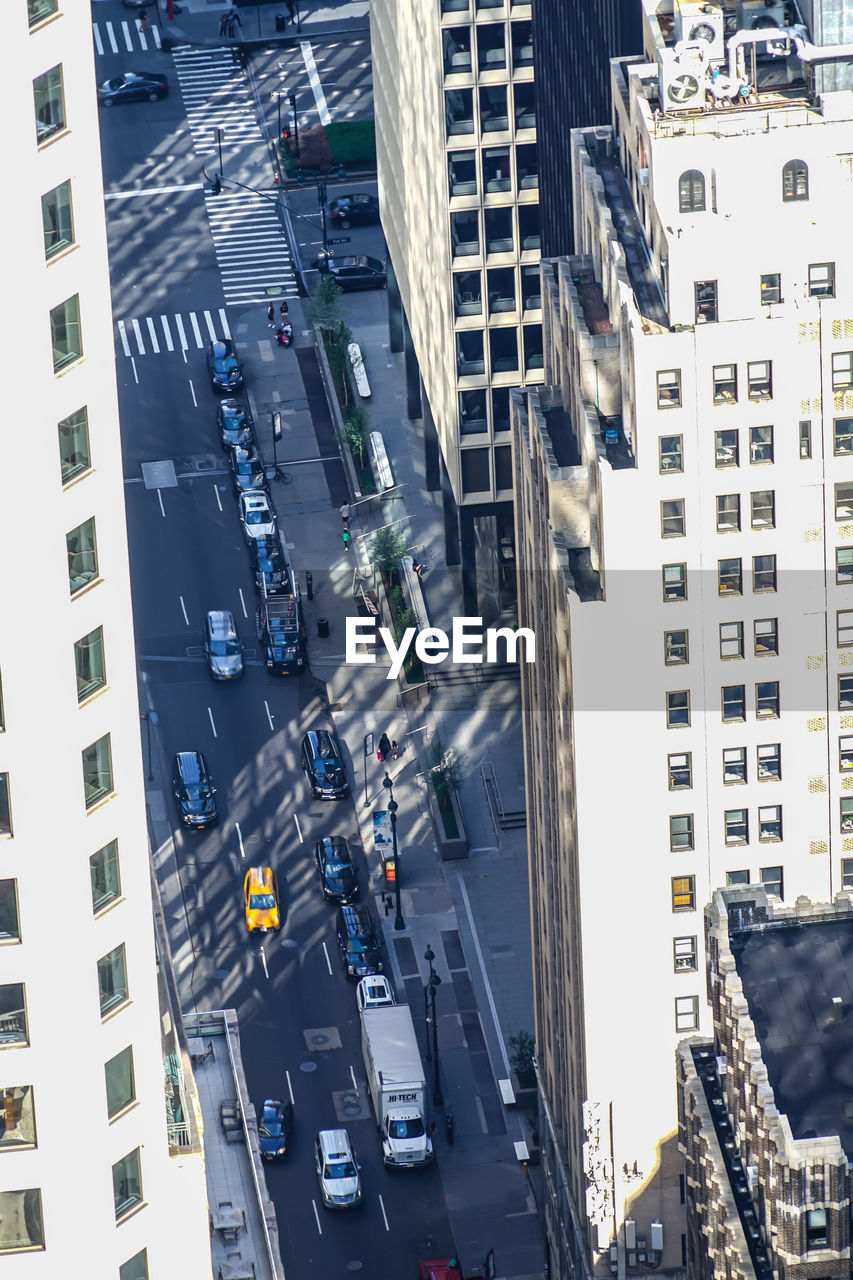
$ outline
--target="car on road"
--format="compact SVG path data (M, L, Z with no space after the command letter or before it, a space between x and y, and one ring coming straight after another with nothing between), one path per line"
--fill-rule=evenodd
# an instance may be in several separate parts
M198 750L181 751L175 755L173 765L173 790L183 825L191 829L204 829L217 821L216 789L203 754Z
M318 1177L323 1206L331 1209L349 1208L361 1205L362 1191L359 1166L346 1129L320 1131L315 1141L314 1152L315 1169Z
M230 447L229 454L229 464L232 474L232 483L235 493L239 495L241 491L265 489L267 485L265 469L257 449L254 445L244 446L237 446Z
M334 732L329 730L313 730L304 735L301 746L301 762L314 798L328 800L344 798L350 791L340 745Z
M420 1280L462 1280L462 1273L456 1258L425 1260L419 1261L419 1274Z
M266 1099L263 1104L263 1109L258 1124L259 1143L262 1159L271 1161L284 1158L287 1153L288 1138L293 1128L293 1103L282 1104L280 1100Z
M357 988L357 1001L359 1010L371 1009L390 1006L395 1004L395 998L388 979L380 974L360 979Z
M337 942L347 978L354 981L383 972L380 943L367 907L363 905L343 905L338 908L336 927Z
M253 423L249 410L241 399L227 398L220 401L217 407L217 424L223 449L227 449L232 446L248 446L255 443Z
M153 102L169 95L169 84L167 78L160 74L149 72L137 72L129 71L104 82L97 87L98 101L102 106L109 107L116 103L149 100Z
M292 594L292 581L289 568L277 539L272 537L253 539L249 546L249 557L254 576L255 589L258 594L273 597Z
M219 392L228 392L236 390L243 386L242 370L231 339L214 339L208 344L207 353L208 370L213 390Z
M210 676L216 680L232 680L240 678L244 674L243 651L232 612L223 610L212 610L206 614L203 646Z
M279 930L281 924L279 898L277 879L271 867L258 866L249 868L244 878L244 899L246 926L249 933Z
M358 897L359 889L356 869L346 840L340 837L324 837L315 844L315 860L321 889L325 900L345 904Z
M378 222L380 216L379 203L376 197L365 193L353 193L333 199L328 205L328 215L335 226L346 229L353 225L360 225Z
M240 493L239 500L239 513L244 538L248 544L257 539L272 537L275 533L276 520L267 496L263 490L247 490Z
M363 255L334 256L321 254L316 261L317 269L332 278L343 291L351 291L386 287L387 281L385 263L378 259Z

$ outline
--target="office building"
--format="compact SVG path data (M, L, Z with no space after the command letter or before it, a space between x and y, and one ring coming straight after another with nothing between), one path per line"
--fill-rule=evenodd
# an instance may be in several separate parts
M4 427L0 449L0 686L0 1055L3 1122L0 1132L0 1264L9 1280L82 1273L100 1280L144 1280L149 1276L210 1277L211 1266L203 1159L191 1078L185 1078L161 950L155 944L123 497L123 486L91 22L88 6L57 0L27 0L5 10L6 67L0 96L5 120L4 291L0 343L4 356Z
M512 395L519 622L537 632L537 663L522 669L538 1068L542 1090L546 1220L551 1274L684 1274L688 1262L682 1163L677 1141L675 1048L685 1034L711 1031L704 995L703 906L721 885L755 884L786 903L803 893L816 902L853 883L853 361L853 261L847 229L853 209L851 47L825 47L829 7L676 5L644 0L644 56L613 62L611 120L571 134L576 256L542 263L545 386Z

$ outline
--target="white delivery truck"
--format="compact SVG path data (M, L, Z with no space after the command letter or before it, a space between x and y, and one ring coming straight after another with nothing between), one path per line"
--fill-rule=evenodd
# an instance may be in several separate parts
M432 1144L426 1130L424 1074L409 1007L404 1004L361 1010L363 1058L378 1126L381 1130L384 1162L387 1167L406 1168L423 1166L433 1158Z

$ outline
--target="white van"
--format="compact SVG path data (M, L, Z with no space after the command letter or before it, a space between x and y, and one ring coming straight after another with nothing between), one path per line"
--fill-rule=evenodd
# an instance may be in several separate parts
M346 1129L319 1131L315 1143L315 1165L324 1206L330 1208L350 1208L360 1205L362 1201L360 1170Z

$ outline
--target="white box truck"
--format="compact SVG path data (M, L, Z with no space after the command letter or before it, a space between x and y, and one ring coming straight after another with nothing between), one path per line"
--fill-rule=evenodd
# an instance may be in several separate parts
M433 1158L432 1144L426 1130L425 1115L425 1083L423 1069L409 1007L404 1004L361 1010L363 1058L378 1126L381 1132L384 1164L389 1167L406 1168L422 1166Z

